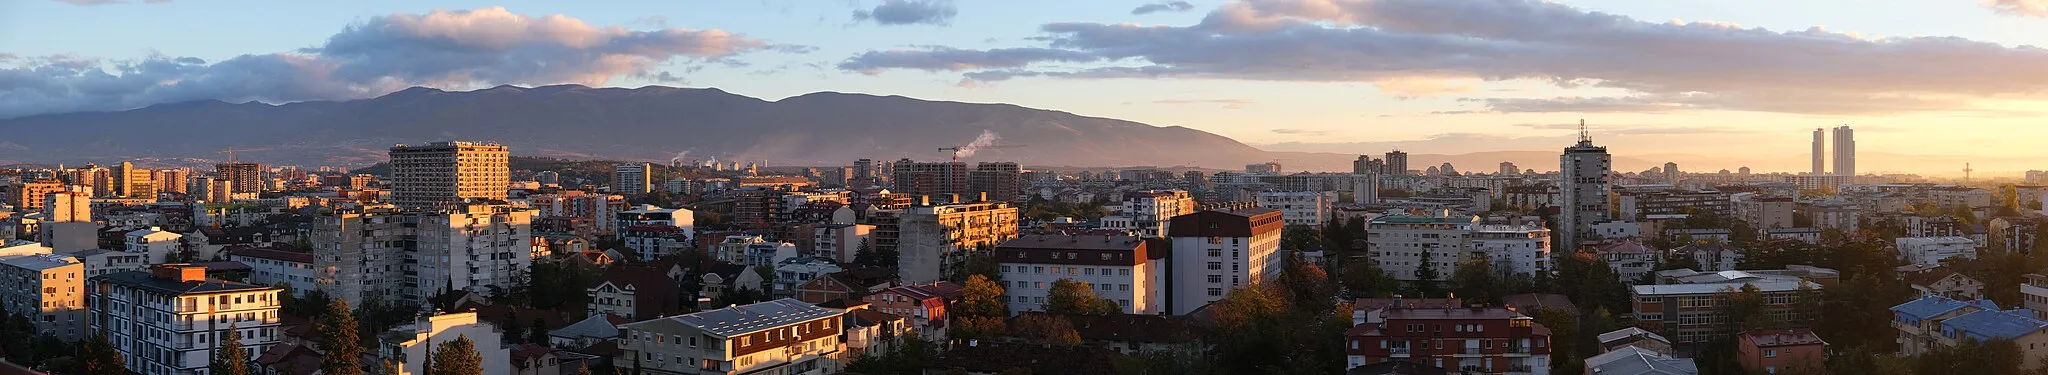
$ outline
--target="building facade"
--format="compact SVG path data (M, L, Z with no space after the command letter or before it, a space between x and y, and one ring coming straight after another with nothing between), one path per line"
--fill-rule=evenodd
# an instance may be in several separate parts
M614 165L614 179L611 188L612 193L630 196L645 194L653 190L652 165L648 163L625 163Z
M1558 248L1568 252L1577 251L1582 243L1592 235L1592 226L1608 219L1608 179L1612 161L1607 149L1593 144L1590 135L1582 130L1577 144L1566 149L1561 157L1559 180L1561 204L1559 228L1560 233L1556 234Z
M817 375L837 373L844 366L837 358L845 344L839 340L845 328L841 321L845 311L819 307L792 299L781 299L761 303L708 310L696 313L647 320L621 325L620 356L614 359L615 365L634 366L646 374L766 374Z
M1280 251L1280 239L1285 223L1280 211L1262 208L1232 211L1202 211L1173 218L1169 234L1172 254L1168 259L1172 274L1167 283L1165 311L1172 315L1184 315L1222 298L1228 291L1264 280L1277 279L1284 265L1284 252Z
M1410 362L1448 370L1494 374L1550 374L1551 332L1532 318L1504 308L1389 308L1382 320L1358 325L1346 333L1347 367L1358 367L1390 362Z
M1164 283L1163 260L1155 259L1145 240L1132 236L1032 235L1006 241L994 250L1005 289L1004 297L1012 314L1027 311L1045 311L1046 300L1054 283L1060 280L1069 280L1086 283L1098 297L1117 303L1121 313L1154 315L1161 311L1164 303L1163 287ZM1222 274L1210 274L1201 279L1185 280L1213 286L1224 286Z
M235 333L249 358L254 358L281 339L278 311L283 301L279 288L205 278L205 267L186 264L154 265L149 272L122 272L89 278L84 288L90 291L88 323L91 330L105 335L122 358L131 373L151 375L203 374L216 354L223 335Z
M249 282L258 285L281 286L289 286L293 297L302 297L309 291L317 290L318 285L314 268L314 254L263 248L244 248L231 251L228 255L229 260L245 264L250 267Z
M1335 202L1336 198L1333 192L1288 191L1290 192L1263 192L1257 195L1258 207L1280 210L1287 225L1298 225L1320 228L1331 215L1331 207Z
M87 323L85 297L90 291L83 288L87 276L82 263L71 255L41 254L0 256L0 307L8 313L27 317L35 326L36 332L54 336L67 342L75 342L85 336Z
M457 204L467 199L506 200L509 183L508 153L505 147L497 144L451 141L416 145L400 145L392 147L389 152L392 179L388 186L392 191L392 203L405 208L435 208Z
M1121 203L1123 208L1121 216L1130 218L1131 225L1140 237L1160 237L1167 233L1171 218L1195 212L1195 198L1184 190L1152 190L1148 191L1126 193Z
M941 280L963 266L969 253L993 247L1018 235L1018 209L1002 202L980 202L975 203L917 206L906 209L897 221L896 249L899 255L898 267L905 283L926 283Z

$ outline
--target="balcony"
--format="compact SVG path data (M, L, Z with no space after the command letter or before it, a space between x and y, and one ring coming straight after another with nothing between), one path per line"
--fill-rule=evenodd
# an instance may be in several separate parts
M1411 353L1411 349L1404 347L1398 347L1396 348L1389 348L1388 351L1390 354L1401 355L1407 355Z

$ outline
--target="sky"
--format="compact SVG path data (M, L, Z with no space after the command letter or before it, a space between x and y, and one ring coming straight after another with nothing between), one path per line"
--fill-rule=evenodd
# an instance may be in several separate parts
M1762 172L1806 169L1812 129L1845 125L1856 128L1860 171L1954 175L1970 162L1980 176L2047 168L2048 148L2038 146L2048 133L2048 49L2048 0L1231 0L1227 1L951 0L386 1L0 0L0 118L52 113L132 109L159 103L210 99L275 103L366 98L417 85L462 91L504 84L710 87L771 100L820 91L858 92L966 102L998 102L1212 132L1269 150L1378 154L1394 148L1414 153L1559 150L1573 142L1580 121L1614 153L1650 160L1682 160L1691 171L1752 167Z

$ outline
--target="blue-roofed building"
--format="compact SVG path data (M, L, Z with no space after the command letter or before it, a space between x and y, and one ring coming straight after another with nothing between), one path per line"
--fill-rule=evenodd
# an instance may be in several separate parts
M1893 325L1899 332L1898 342L1901 346L1901 354L1909 356L1924 354L1940 344L1941 323L1945 320L1966 314L1982 311L1998 311L1999 307L1987 300L1958 300L1937 296L1928 296L1895 306L1890 309L1894 315Z
M2021 309L2011 310L1982 310L1960 315L1942 321L1939 342L1944 345L1958 345L1965 340L1986 341L1996 339L2012 340L2021 351L2024 362L2022 367L2026 369L2036 369L2042 366L2042 358L2048 354L2048 322L2034 318L2031 310Z

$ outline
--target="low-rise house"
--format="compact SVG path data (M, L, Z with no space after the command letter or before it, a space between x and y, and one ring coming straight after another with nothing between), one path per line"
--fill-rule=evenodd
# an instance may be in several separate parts
M549 345L554 347L571 348L583 348L604 341L614 340L620 335L617 325L631 322L623 317L611 314L596 314L579 321L549 332Z
M783 260L774 265L774 277L772 277L772 289L770 294L772 298L794 297L799 286L828 274L844 271L838 264L829 259L808 257L798 257Z
M384 334L381 341L386 343L378 352L380 358L398 363L399 373L390 375L410 375L427 374L428 363L434 350L444 343L461 338L471 340L482 361L483 374L511 374L511 351L503 346L499 327L478 319L478 314L473 312L462 312L423 317L413 323L399 326Z
M1180 356L1198 355L1203 349L1198 337L1186 318L1157 315L1114 314L1108 315L1055 315L1039 312L1025 312L1011 319L1023 319L1027 317L1053 317L1066 319L1076 332L1084 345L1099 347L1128 355L1164 353Z
M1625 346L1614 350L1587 358L1584 362L1584 374L1611 375L1696 375L1700 374L1696 363L1691 358L1677 358L1670 355L1632 346Z
M1987 300L1959 300L1938 296L1925 296L1918 299L1897 305L1890 308L1894 316L1892 327L1899 331L1900 355L1915 356L1930 352L1939 344L1942 333L1941 326L1942 321L1962 315L1986 310L1997 311L1999 307Z
M1668 356L1676 355L1670 340L1658 334L1634 327L1629 327L1618 330L1604 333L1597 336L1601 352L1610 352L1626 347L1634 347Z
M588 299L586 311L590 315L615 314L630 320L682 313L680 289L674 279L670 278L662 269L640 265L621 265L606 269L596 282L586 289Z
M932 338L945 337L948 319L947 307L959 299L963 286L947 281L941 281L932 283L906 285L892 288L864 297L862 301L869 304L871 309L903 317L924 337Z
M1737 360L1744 370L1751 373L1775 374L1781 371L1791 371L1803 373L1821 370L1826 356L1827 343L1809 329L1798 328L1774 330L1755 330L1743 332L1739 335L1737 342Z
M1650 247L1634 241L1624 241L1601 248L1597 254L1606 259L1609 265L1618 276L1622 282L1629 283L1640 279L1646 274L1654 272L1656 265L1663 260L1662 251Z
M1508 307L1524 314L1534 316L1542 310L1555 310L1567 313L1571 316L1578 316L1579 310L1576 305L1570 302L1568 295L1559 294L1527 293L1529 294L1519 294L1502 297L1502 305Z
M820 306L845 309L846 313L843 318L844 330L841 341L845 343L847 349L840 358L844 361L850 361L865 356L869 357L883 355L900 343L904 336L911 334L912 327L903 317L870 309L867 303L855 301L835 300L845 306ZM918 338L925 340L932 340L935 338Z
M1691 244L1671 250L1675 256L1691 258L1703 271L1709 272L1735 270L1739 262L1743 259L1742 248L1718 243L1703 243L1701 244Z
M1985 286L1983 282L1948 267L1944 266L1902 275L1911 286L1922 296L1943 296L1951 299L1966 300L1973 300L1983 297L1982 291Z
M2043 368L2043 359L2048 357L2048 322L2034 318L2032 312L2022 309L2008 310L1980 310L1940 321L1940 333L1935 342L1945 346L1959 345L1966 340L1987 341L1997 339L2010 340L2021 350L2022 368L2028 370Z
M843 365L836 359L842 349L843 310L824 308L792 299L782 299L760 303L722 308L625 324L620 327L624 336L620 344L621 353L614 363L633 363L642 373L661 374L820 374L837 373Z
M794 298L807 303L820 304L828 301L845 299L856 300L895 286L895 273L891 269L881 268L865 267L845 270L816 278L797 287Z

